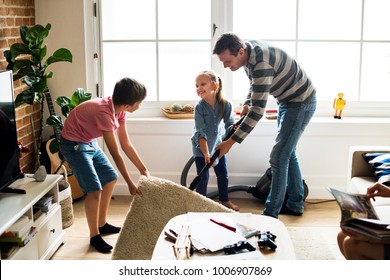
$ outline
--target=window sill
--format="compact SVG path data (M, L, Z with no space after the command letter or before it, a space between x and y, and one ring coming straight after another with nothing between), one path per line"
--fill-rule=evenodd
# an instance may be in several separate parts
M360 138L368 136L373 137L386 137L390 140L390 118L377 118L347 117L340 119L335 119L332 117L314 117L305 130L303 137L312 137L312 136L349 138L352 137ZM127 129L130 135L134 134L151 135L165 135L169 136L180 135L188 137L192 134L194 125L193 119L171 119L164 117L144 117L140 118L129 118L127 122ZM269 137L274 138L277 132L277 127L276 120L270 120L263 118L260 122L253 130L248 138L257 137Z
M327 124L328 123L332 124L336 123L345 124L349 123L360 124L381 124L390 123L390 117L343 117L340 119L335 119L332 117L313 117L310 123L323 123ZM193 123L193 119L172 119L162 116L160 117L131 117L127 119L128 122L149 123L171 123L173 122L180 123L184 122L189 123ZM260 122L272 123L276 120L270 120L263 117Z

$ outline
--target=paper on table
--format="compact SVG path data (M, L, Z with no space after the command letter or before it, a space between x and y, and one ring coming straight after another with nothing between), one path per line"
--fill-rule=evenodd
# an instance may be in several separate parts
M213 252L223 249L227 245L231 245L241 241L247 240L241 235L214 223L210 221L210 218L202 217L192 219L189 223L190 227L189 231L191 236L191 239L204 245L204 247L208 249Z

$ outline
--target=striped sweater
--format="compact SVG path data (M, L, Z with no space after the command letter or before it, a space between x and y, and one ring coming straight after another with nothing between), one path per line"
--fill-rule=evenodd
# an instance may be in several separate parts
M287 104L303 102L310 96L315 93L315 89L311 81L303 70L294 59L282 50L270 45L263 41L246 41L248 56L248 63L244 68L247 75L250 81L250 89L245 104L250 106L247 116L231 138L235 141L241 143L253 129L264 114L269 94L273 96L279 104Z

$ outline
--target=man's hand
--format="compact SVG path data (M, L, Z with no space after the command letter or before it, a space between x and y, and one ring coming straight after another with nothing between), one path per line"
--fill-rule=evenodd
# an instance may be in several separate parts
M215 149L220 151L219 158L221 158L221 157L229 152L231 148L236 142L230 138L225 141L224 141L218 145Z
M240 114L241 117L247 114L249 110L249 105L243 105L242 110Z

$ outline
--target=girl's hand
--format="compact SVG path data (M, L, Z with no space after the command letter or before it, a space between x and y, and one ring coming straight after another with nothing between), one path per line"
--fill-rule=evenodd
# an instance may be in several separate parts
M210 158L211 160L210 154L208 154L204 156L206 165L209 163L210 163Z

